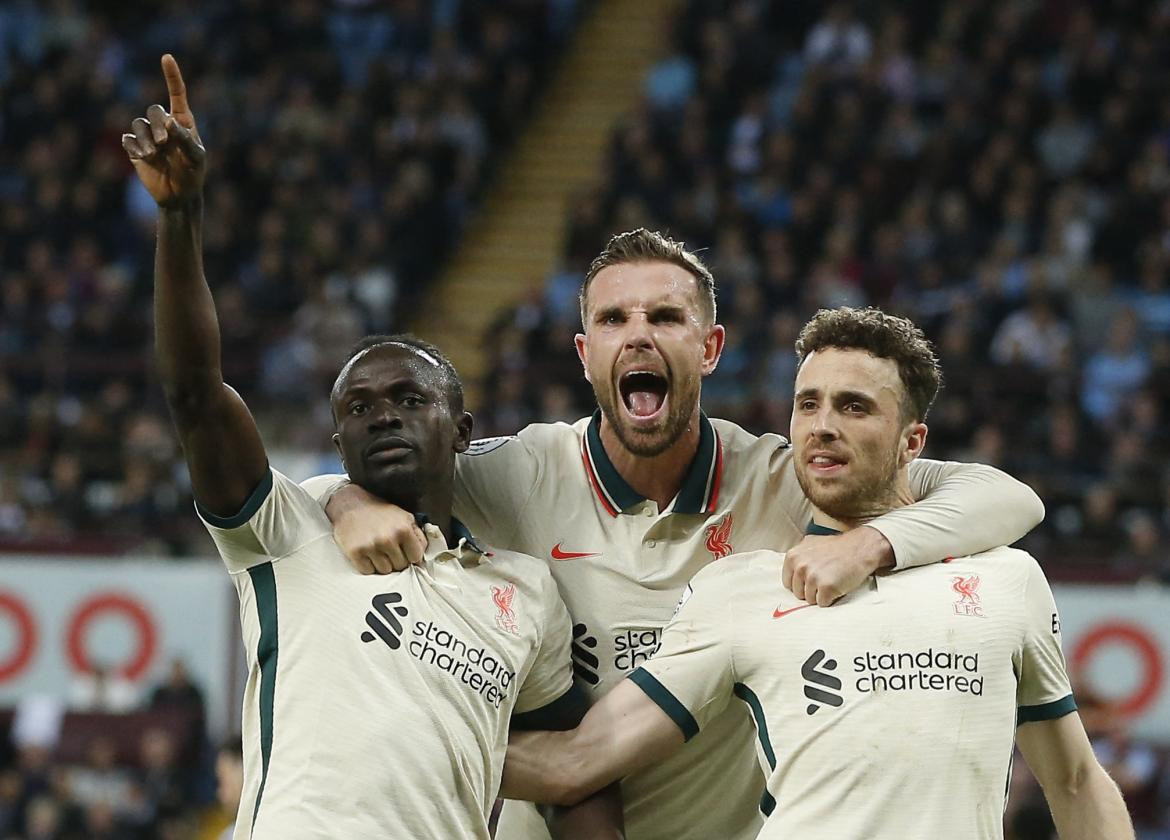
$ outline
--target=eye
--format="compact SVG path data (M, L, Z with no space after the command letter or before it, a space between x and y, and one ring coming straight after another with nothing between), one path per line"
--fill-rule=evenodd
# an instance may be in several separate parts
M851 402L845 406L845 410L849 413L860 414L866 413L866 409L863 404L856 402Z
M418 407L425 404L426 400L419 395L411 394L403 397L401 403L406 406L412 408Z
M801 410L806 411L810 411L815 410L816 406L816 401L807 399L800 401L799 406Z
M355 402L349 406L349 414L359 416L365 413L368 409L368 405L361 402Z

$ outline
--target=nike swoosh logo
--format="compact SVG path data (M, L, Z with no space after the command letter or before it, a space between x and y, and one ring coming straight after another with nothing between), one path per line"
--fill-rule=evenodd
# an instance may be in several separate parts
M791 613L813 606L812 604L806 604L785 610L776 609L773 614L773 618L778 619L783 617Z
M564 551L561 547L563 543L559 543L551 549L551 557L556 560L567 560L586 557L597 556L598 553L582 552L574 552Z

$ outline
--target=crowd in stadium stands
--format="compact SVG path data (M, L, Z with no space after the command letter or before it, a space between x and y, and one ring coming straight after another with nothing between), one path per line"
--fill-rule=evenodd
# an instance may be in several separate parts
M240 796L242 756L238 739L226 741L214 755L205 738L203 695L191 681L182 663L176 660L167 678L142 698L129 686L118 687L99 673L73 694L66 708L58 698L39 696L26 698L11 715L0 715L0 733L7 735L0 744L0 840L218 840L232 820Z
M591 396L568 349L579 324L575 294L590 259L609 233L642 225L667 231L703 251L719 285L719 318L729 332L717 373L704 384L704 408L756 431L787 430L795 362L792 343L803 321L822 305L877 305L913 317L937 343L947 381L930 419L929 456L992 463L1029 482L1047 503L1047 521L1025 542L1056 578L1170 579L1170 204L1170 6L1164 3L1014 2L909 2L877 4L799 4L692 0L677 20L672 51L646 78L644 104L618 128L599 184L572 204L562 265L537 295L501 320L492 347L491 403L479 411L481 432L508 433L533 420L574 419L591 409Z
M262 415L272 447L329 449L327 391L345 349L363 333L395 329L460 232L499 150L517 129L576 15L576 0L339 0L331 4L302 0L274 5L264 0L108 4L14 0L0 4L0 545L85 550L210 551L191 513L190 494L151 368L150 307L155 207L131 173L119 136L151 102L166 102L158 57L169 50L181 60L211 164L206 197L205 262L221 315L226 376Z
M1170 3L1066 0L905 0L875 4L689 0L676 21L669 53L646 78L644 103L621 124L597 187L571 203L563 262L531 299L502 318L486 344L492 370L477 413L479 434L511 433L530 421L574 420L593 407L570 343L579 326L576 293L587 264L611 233L641 225L666 231L702 251L714 271L728 343L717 373L703 385L706 410L757 431L787 429L797 330L818 306L875 304L914 317L938 344L947 384L930 418L929 456L994 463L1029 482L1047 503L1048 519L1026 542L1054 578L1170 580L1170 106ZM212 166L206 198L206 268L221 314L226 375L256 410L275 458L300 459L303 474L329 468L327 390L344 349L363 332L396 329L457 239L500 150L515 132L579 12L576 0L290 0L274 15L267 0L84 4L75 0L11 0L0 5L0 548L209 553L150 365L150 301L154 206L133 179L118 137L149 102L165 102L157 56L172 50L182 63ZM86 741L71 764L35 741L0 744L0 838L189 837L199 805L215 800L206 748L200 773L175 758L185 747L150 727L128 742ZM1086 725L1149 838L1170 836L1170 769L1159 751L1129 738L1112 712L1081 693ZM1044 809L1026 772L1016 773L1009 825L1016 840L1044 837Z

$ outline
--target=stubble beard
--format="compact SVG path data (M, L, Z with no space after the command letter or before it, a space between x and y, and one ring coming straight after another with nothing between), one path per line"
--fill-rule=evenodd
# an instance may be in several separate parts
M841 481L825 484L816 481L811 475L807 464L798 464L795 470L798 482L805 495L816 508L835 520L842 522L862 522L870 520L893 509L898 495L897 486L899 469L896 456L891 452L873 471Z
M669 392L670 406L666 416L652 429L643 430L626 424L626 417L616 402L621 400L620 392L614 393L610 392L602 393L595 388L595 396L603 414L619 441L626 450L637 457L649 458L662 454L677 442L686 431L699 398L698 386L680 382Z

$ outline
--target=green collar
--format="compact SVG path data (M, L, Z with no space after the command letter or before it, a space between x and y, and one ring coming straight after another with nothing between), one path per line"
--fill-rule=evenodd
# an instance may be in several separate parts
M705 414L700 414L700 438L697 452L688 469L681 488L668 511L677 513L706 514L715 512L723 469L722 447L718 434ZM597 410L589 422L582 444L582 456L587 476L603 507L614 517L646 500L620 476L606 452L600 436L601 411Z
M842 533L841 531L823 526L810 522L805 531L806 535L812 535L829 536L838 535Z

